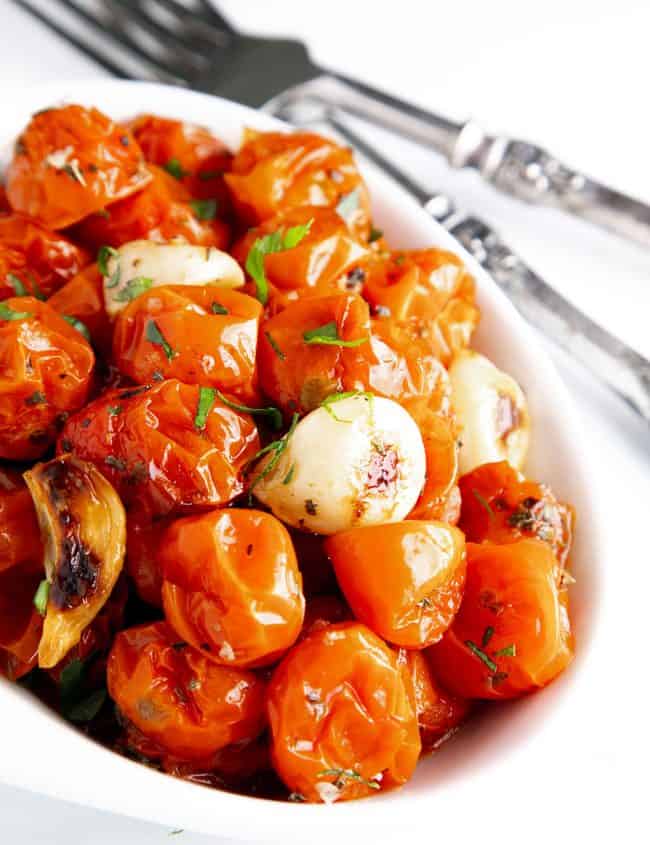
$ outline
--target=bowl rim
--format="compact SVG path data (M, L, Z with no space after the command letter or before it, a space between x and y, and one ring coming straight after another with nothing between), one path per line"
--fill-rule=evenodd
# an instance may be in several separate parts
M373 801L347 802L331 806L280 803L204 788L162 775L95 744L18 688L5 682L0 683L0 704L10 717L13 713L26 719L30 738L27 748L19 731L8 730L13 718L0 719L0 744L4 749L0 766L0 781L74 802L145 819L241 840L284 839L295 835L296 823L310 824L310 838L329 842L344 825L349 832L404 830L404 810L412 814L416 799L443 800L452 812L460 812L470 796L482 803L479 792L487 784L484 771L434 786L433 795L428 786L409 793L409 787L373 797ZM536 335L476 261L402 189L371 165L361 165L378 217L395 215L398 224L383 228L417 230L420 239L458 253L476 279L480 308L489 318L479 333L479 346L495 347L497 364L501 344L514 344L517 351L516 367L525 367L532 359L537 363L530 397L553 398L555 408L538 407L542 427L559 427L555 417L562 416L560 441L565 453L571 454L570 443L580 444L580 425L567 390ZM223 99L164 84L99 78L12 89L6 93L5 115L15 107L22 114L63 99L103 107L103 99L116 103L138 101L137 111L149 111L203 123L219 134L218 116L228 114L233 125L263 128L288 128L269 115ZM584 527L579 539L592 563L576 661L564 676L537 695L565 703L581 672L599 623L602 570L600 555L605 546L600 502L588 457L575 448L574 465L569 467L573 482L581 488L580 521ZM532 740L524 731L516 752L509 748L499 760L500 767L511 757L515 763ZM55 754L66 754L67 765L45 764L40 749L50 746ZM0 117L0 169L4 140L5 124L12 124L12 117ZM94 774L92 779L78 776L86 769ZM507 330L495 334L491 322ZM527 711L544 709L523 704ZM494 762L484 764L494 773Z

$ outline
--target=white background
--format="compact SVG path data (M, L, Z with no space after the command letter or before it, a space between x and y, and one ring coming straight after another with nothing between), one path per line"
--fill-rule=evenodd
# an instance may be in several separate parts
M309 44L317 60L455 118L475 117L487 128L536 140L573 164L650 202L650 177L648 115L650 4L645 0L548 0L536 4L513 0L467 0L463 2L314 0L231 0L220 5L234 22L252 31L298 35ZM572 755L575 731L599 749L599 773L585 772L584 781L565 783L558 758L557 779L539 799L540 818L556 813L560 843L565 829L581 829L591 838L596 832L588 814L576 820L571 805L589 806L583 791L590 790L603 832L617 829L624 844L647 842L649 827L641 790L647 788L648 720L644 713L648 684L650 565L648 530L650 511L650 431L570 362L557 360L582 415L584 440L575 449L590 448L606 499L609 576L604 606L606 633L589 659L595 696L576 725L564 725L566 755ZM488 219L537 270L589 313L650 357L650 254L553 212L530 208L498 196L470 174L451 172L432 153L384 141L388 149L433 189L445 189L461 205ZM147 844L168 842L169 830L58 802L0 786L0 843L10 845ZM102 71L58 41L7 0L0 0L0 94L8 86L102 75ZM504 794L493 819L486 819L486 841L534 841L536 819L528 831L508 828L508 794ZM215 841L186 831L170 840L188 845Z

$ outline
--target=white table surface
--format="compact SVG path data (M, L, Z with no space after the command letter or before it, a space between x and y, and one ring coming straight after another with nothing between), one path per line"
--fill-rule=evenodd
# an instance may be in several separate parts
M309 43L316 59L454 117L475 116L486 128L533 139L600 178L650 201L648 110L650 4L645 0L547 0L541 5L512 0L466 0L461 3L328 0L327 4L299 0L230 0L220 5L243 27L262 32L295 34ZM615 832L626 845L648 841L647 802L640 798L647 782L648 720L643 714L648 690L648 597L650 593L650 554L645 533L650 514L650 433L630 413L569 361L557 360L584 420L584 440L576 448L590 448L606 498L609 535L608 566L620 575L608 578L604 607L606 634L589 661L594 701L584 709L579 725L557 726L566 732L566 753L571 755L575 736L597 748L595 770L579 783L564 783L559 759L557 781L540 800L540 817L557 814L559 842L581 831L584 837ZM471 175L449 171L441 160L419 149L385 141L385 145L435 188L446 189L460 204L491 221L536 269L590 314L650 357L650 251L643 251L551 211L532 209L497 195ZM67 804L0 785L0 842L15 845L109 845L146 845L168 841L169 829ZM103 75L101 70L57 40L7 0L0 0L0 93L6 86ZM507 830L507 799L504 795L506 822L491 828L498 842L537 841L535 819L529 831ZM172 840L192 845L216 841L184 831Z

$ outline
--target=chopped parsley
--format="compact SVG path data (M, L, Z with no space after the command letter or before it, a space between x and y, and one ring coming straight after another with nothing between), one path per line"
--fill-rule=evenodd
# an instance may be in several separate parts
M119 302L128 302L136 298L151 288L153 283L153 279L142 276L136 276L128 281L126 285L114 296L114 301Z
M359 773L352 769L325 769L317 772L317 777L334 777L333 783L337 788L342 789L345 785L345 781L354 781L363 784L372 789L379 790L381 785L375 780L370 780L365 778Z
M121 414L123 409L122 405L108 405L107 411L109 416L117 416Z
M29 312L17 311L13 309L4 302L0 302L0 320L11 321L15 321L29 318L33 316L33 312Z
M34 606L41 616L45 616L46 612L50 586L48 581L45 579L40 582L33 599Z
M495 657L516 657L516 646L513 642L507 646L493 653Z
M33 392L30 396L25 399L25 404L29 406L34 406L40 404L46 404L47 400L46 395L42 392L37 390Z
M218 315L228 315L229 313L228 309L218 302L214 300L211 305L211 310L213 314Z
M196 415L194 421L195 428L200 431L204 430L207 424L207 418L216 398L217 393L215 389L203 387L200 387L198 403Z
M172 361L178 354L170 345L163 335L156 321L152 319L150 319L147 324L145 336L148 341L155 345L161 346L168 361Z
M466 640L465 644L473 653L476 656L484 663L491 672L497 672L497 664L478 646L470 640Z
M494 626L488 626L485 630L483 635L481 644L484 649L489 643L491 639L494 634Z
M348 398L357 397L364 397L369 403L369 407L370 413L372 416L374 395L370 392L356 391L347 391L349 392L333 393L328 396L322 401L321 405L326 411L335 421L345 423L351 423L352 420L344 419L336 415L331 405Z
M281 360L285 360L286 356L270 333L266 330L265 335L269 343L277 357Z
M368 240L368 243L372 243L378 240L383 237L383 231L377 228L373 225L371 228Z
M494 522L495 518L495 514L491 506L487 500L481 495L477 489L473 488L472 493L475 498L479 504L483 507L487 514L490 522Z
M275 406L271 406L260 408L254 408L234 402L228 399L217 389L213 391L223 404L232 409L241 412L248 413L254 416L263 416L268 417L271 427L275 430L279 430L282 426L282 415L279 409Z
M347 222L348 222L353 213L359 209L361 197L361 190L359 186L348 194L343 196L339 201L336 207L336 212Z
M208 199L204 200L198 199L191 200L189 204L197 218L202 221L207 221L214 220L216 216L218 208L218 201L215 199Z
M281 252L297 246L309 232L313 223L313 218L303 225L297 225L289 228L284 233L280 230L268 234L256 239L248 254L245 265L246 270L255 282L256 288L256 295L259 301L265 305L268 300L268 281L265 274L264 259L266 255Z
M119 263L116 263L116 269L109 278L109 270L108 263L111 257L118 257L118 251L110 246L101 246L98 252L97 263L99 271L104 278L108 278L105 286L110 289L115 287L119 284L121 276L121 269Z
M77 318L73 316L63 314L62 318L74 328L89 342L91 342L91 336L89 331L86 325L82 321Z
M27 296L28 294L27 289L21 279L16 275L12 273L7 273L6 278L7 282L11 285L17 297L18 296Z
M124 472L126 469L126 465L125 461L116 457L112 455L108 455L105 459L105 464L115 470L119 472Z
M252 491L256 485L274 471L280 461L282 454L286 451L290 439L295 429L299 419L299 415L294 413L289 429L285 435L277 441L273 441L257 452L255 456L251 459L251 464L268 453L271 457L262 471L253 479L249 489L249 501L252 501Z
M291 481L294 475L295 471L295 463L292 463L287 473L282 481L283 485L288 485Z
M61 711L65 718L75 722L89 722L98 714L106 699L108 693L104 687L86 694L85 686L86 664L78 659L74 659L63 668L60 677L60 703Z
M167 171L173 177L180 181L189 173L183 169L178 159L176 158L171 158L163 165L163 169Z
M328 345L351 348L359 346L368 341L368 337L359 338L351 340L343 340L338 334L338 329L335 321L331 321L319 327L303 332L303 338L306 344L311 345Z

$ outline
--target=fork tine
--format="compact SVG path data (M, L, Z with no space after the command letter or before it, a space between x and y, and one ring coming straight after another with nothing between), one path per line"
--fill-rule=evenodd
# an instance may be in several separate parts
M204 12L209 20L217 22L218 26L227 32L232 35L237 34L237 31L217 9L214 3L210 2L210 0L198 0L200 8L203 8Z

